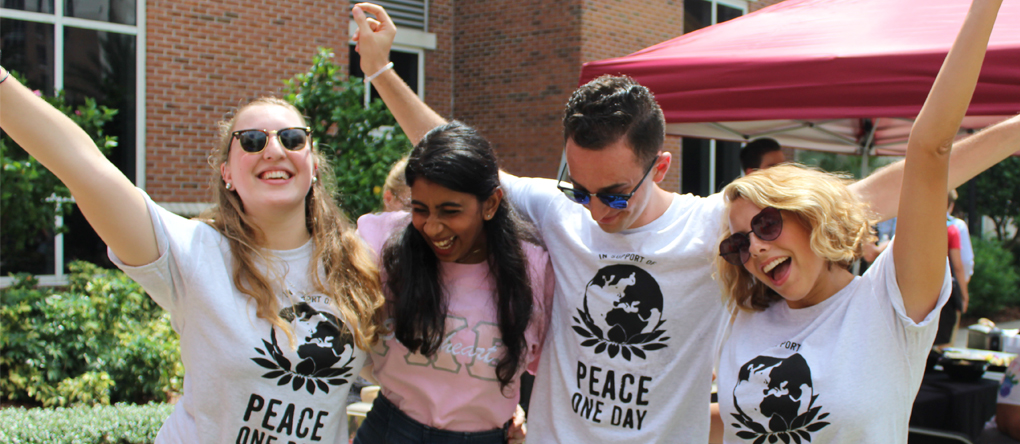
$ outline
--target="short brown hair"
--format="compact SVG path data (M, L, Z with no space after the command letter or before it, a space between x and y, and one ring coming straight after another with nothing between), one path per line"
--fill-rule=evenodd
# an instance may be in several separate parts
M661 150L665 139L665 123L662 111L649 90L630 77L603 75L578 88L572 95L567 103L563 119L564 141L571 140L582 148L599 150L625 137L628 144L633 150L640 163L650 163Z

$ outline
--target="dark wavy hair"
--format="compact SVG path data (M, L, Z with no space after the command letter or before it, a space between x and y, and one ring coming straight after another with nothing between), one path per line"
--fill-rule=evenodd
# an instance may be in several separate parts
M439 261L422 235L411 224L388 242L383 252L383 261L387 276L386 284L393 299L394 336L410 350L430 357L437 353L444 340L448 302L440 281ZM525 224L513 211L507 200L503 198L492 219L482 222L488 251L487 261L496 291L493 297L497 309L498 325L506 352L496 365L496 375L502 391L523 370L527 348L526 331L532 319L533 301L526 259L521 244L522 240L534 241L529 234ZM431 130L415 147L410 155L405 172L406 183L411 187L419 177L454 191L472 194L481 202L490 197L499 186L499 171L496 157L488 142L469 126L454 121Z

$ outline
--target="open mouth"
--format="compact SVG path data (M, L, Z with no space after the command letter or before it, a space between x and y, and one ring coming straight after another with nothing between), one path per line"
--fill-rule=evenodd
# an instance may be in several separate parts
M439 250L447 250L451 248L456 236L440 241L431 241L434 247Z
M790 257L778 257L766 264L762 269L763 272L768 275L773 281L777 283L785 278L788 273L790 266Z

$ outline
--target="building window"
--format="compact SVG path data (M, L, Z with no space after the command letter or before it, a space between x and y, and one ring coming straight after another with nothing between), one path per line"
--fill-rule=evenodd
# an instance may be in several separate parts
M420 98L424 99L424 50L411 48L399 48L395 46L391 49L389 57L394 64L394 70L410 87ZM355 50L355 45L349 45L349 73L351 77L364 78L365 76L360 67L360 56ZM380 98L377 92L373 89L371 93L372 100Z
M141 164L143 141L144 98L142 91L144 83L144 18L144 2L130 0L3 0L0 9L0 48L3 52L3 67L19 73L21 82L48 95L63 89L69 104L78 106L87 97L95 98L98 104L118 110L116 117L104 127L104 133L117 136L119 142L110 155L112 162L138 185L143 186L144 171ZM76 208L61 221L68 229L68 233L40 241L38 257L14 264L6 260L0 264L0 274L23 271L41 275L41 282L61 283L67 262L80 259L103 265L110 265L106 256L106 248Z
M704 196L717 192L725 185L740 175L739 152L742 144L735 142L684 137L682 141L681 164L681 193L691 193ZM739 0L684 0L684 33L688 33L747 14L747 2Z

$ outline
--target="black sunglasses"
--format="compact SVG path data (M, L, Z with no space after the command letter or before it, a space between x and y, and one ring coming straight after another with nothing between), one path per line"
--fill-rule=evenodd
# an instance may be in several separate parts
M643 175L641 179L630 193L626 194L598 193L590 193L585 190L563 185L566 181L564 176L567 170L565 166L561 172L557 186L559 190L563 192L567 198L576 203L585 205L590 203L591 196L595 196L603 203L607 206L614 209L626 209L630 198L635 194L656 164L660 156L656 157Z
M236 137L239 141L240 145L243 150L248 153L259 153L266 147L270 136L275 133L284 149L292 151L298 151L304 148L311 130L310 127L293 127L276 130L252 129L233 131L231 141Z
M772 207L766 207L751 219L751 232L762 241L772 241L778 238L782 232L783 222L780 210ZM720 243L719 251L722 258L736 266L741 266L749 260L750 239L749 234L741 233L734 233Z

